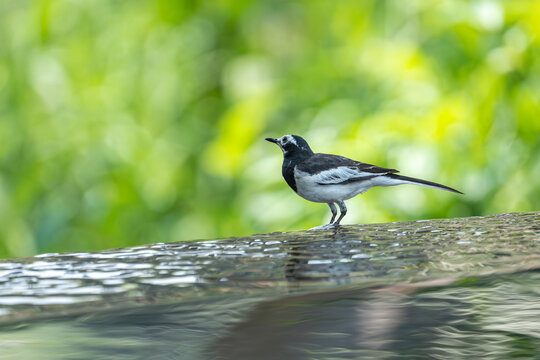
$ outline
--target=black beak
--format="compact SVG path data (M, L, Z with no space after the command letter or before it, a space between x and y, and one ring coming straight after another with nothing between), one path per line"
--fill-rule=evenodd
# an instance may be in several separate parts
M265 138L265 140L270 142L278 144L276 143L278 143L278 139L276 138Z

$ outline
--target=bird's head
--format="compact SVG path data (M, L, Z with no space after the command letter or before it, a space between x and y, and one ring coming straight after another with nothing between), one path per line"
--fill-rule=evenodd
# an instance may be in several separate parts
M308 144L302 137L295 135L285 135L279 138L266 138L267 141L272 142L276 144L280 147L283 152L285 157L312 155L313 153Z

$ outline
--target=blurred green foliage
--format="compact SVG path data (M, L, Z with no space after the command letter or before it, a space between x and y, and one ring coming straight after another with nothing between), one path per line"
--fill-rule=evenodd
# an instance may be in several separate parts
M187 1L157 0L104 1L4 0L0 4L0 256L21 256L44 252L91 250L147 243L310 228L330 219L327 205L309 203L291 192L281 177L282 152L262 138L292 133L304 136L317 152L337 153L365 162L400 169L403 174L440 182L466 192L464 196L413 186L374 189L350 201L345 223L376 222L538 210L540 195L540 1L445 1L433 0L253 1L237 0Z

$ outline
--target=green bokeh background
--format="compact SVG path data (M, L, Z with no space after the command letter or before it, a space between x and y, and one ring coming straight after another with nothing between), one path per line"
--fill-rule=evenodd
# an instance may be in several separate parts
M329 221L329 207L308 202L293 194L281 177L282 152L262 138L292 133L304 136L316 152L338 153L368 163L400 169L403 174L440 182L466 192L464 196L415 186L377 188L348 202L349 212L343 223L377 222L538 210L540 195L540 1L438 1L430 0L252 1L230 0L198 1L69 1L9 0L0 2L0 256L22 256L45 252L92 250L157 242L245 235L250 233L304 229Z

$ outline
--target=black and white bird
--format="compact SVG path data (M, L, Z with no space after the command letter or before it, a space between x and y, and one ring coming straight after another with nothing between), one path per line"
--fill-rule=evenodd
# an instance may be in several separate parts
M461 192L447 186L429 181L396 174L398 170L384 168L369 164L356 161L342 156L320 153L313 153L307 142L302 137L295 135L285 135L279 138L266 138L265 140L277 144L283 152L284 158L282 169L282 175L289 186L300 196L309 201L328 204L332 212L332 217L328 225L339 225L347 211L344 201L363 193L375 186L392 186L404 184L412 184L435 188L462 194ZM334 222L337 215L336 203L339 207L341 212L339 218Z

